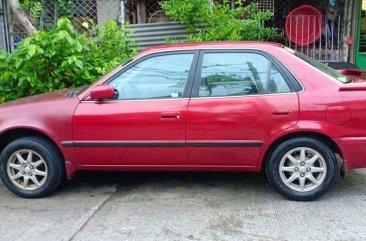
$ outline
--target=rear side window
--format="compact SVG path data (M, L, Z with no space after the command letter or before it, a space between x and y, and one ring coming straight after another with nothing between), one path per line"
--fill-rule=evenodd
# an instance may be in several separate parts
M277 93L286 93L291 91L286 81L273 64L265 57L259 54L253 53L205 53L202 66L199 94L200 97L238 96L253 95Z

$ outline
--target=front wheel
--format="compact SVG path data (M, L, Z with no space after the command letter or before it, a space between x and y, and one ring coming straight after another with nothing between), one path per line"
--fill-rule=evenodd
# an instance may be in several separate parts
M0 156L0 175L3 182L8 189L19 196L27 198L33 198L42 197L47 195L56 189L64 178L65 171L63 158L56 147L51 143L44 139L36 137L26 137L15 140L5 147Z
M288 199L299 201L311 201L316 199L328 192L333 185L338 174L338 167L335 155L328 146L321 141L317 139L305 137L290 139L277 146L270 157L269 161L267 164L267 175L270 183L274 186L276 190Z

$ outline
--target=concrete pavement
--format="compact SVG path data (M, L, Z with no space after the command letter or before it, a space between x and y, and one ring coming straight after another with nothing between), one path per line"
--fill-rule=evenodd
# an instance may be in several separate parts
M50 197L32 200L19 198L10 193L0 181L0 240L46 240L141 240L145 241L154 240L272 240L366 240L366 170L351 171L344 181L339 181L329 194L317 201L307 203L288 201L274 191L260 174L249 173L181 172L162 172L80 173L72 180L64 184L62 188Z

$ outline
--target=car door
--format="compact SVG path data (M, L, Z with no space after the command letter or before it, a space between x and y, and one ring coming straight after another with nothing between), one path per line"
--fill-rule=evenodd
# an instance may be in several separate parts
M296 124L298 116L298 98L295 88L290 79L291 75L281 64L268 54L258 51L237 51L233 50L217 51L206 50L201 52L191 100L188 107L187 120L187 146L189 159L192 165L235 166L255 166L264 145L273 135Z
M192 70L196 65L198 53L190 51L178 51L150 55L134 62L109 79L106 83L113 85L118 92L118 99L99 101L82 101L76 110L73 121L74 147L83 166L122 166L155 165L187 165L187 152L185 144L185 129L186 113L193 76Z

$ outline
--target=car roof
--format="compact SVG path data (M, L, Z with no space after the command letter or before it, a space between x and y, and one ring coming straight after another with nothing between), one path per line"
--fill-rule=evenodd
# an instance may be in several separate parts
M230 41L219 41L217 42L209 42L189 43L169 44L159 45L152 47L144 49L137 57L149 54L169 51L188 50L211 49L232 49L251 48L255 48L259 49L265 47L283 47L283 45L279 43L271 42L249 41L238 41L234 42Z

